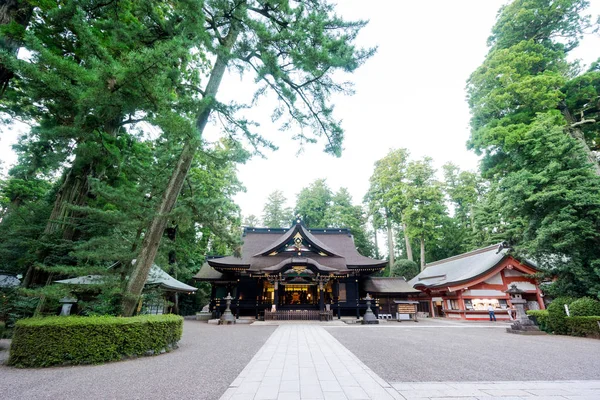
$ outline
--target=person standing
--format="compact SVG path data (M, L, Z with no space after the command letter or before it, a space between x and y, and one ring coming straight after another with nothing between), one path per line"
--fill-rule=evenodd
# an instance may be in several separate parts
M488 309L490 320L491 321L496 321L495 310L494 306L491 304L489 304Z

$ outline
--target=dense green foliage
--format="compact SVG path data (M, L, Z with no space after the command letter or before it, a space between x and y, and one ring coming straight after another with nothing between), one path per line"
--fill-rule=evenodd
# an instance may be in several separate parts
M189 279L201 266L207 253L227 254L239 245L240 210L231 199L242 188L236 177L235 165L249 158L244 145L255 151L273 146L254 131L256 125L245 112L270 90L280 100L272 116L283 128L300 127L295 138L305 143L324 135L328 154L340 155L343 132L332 111L331 94L351 92L351 84L333 78L336 71L353 72L375 51L357 48L352 43L365 21L347 22L335 16L333 6L319 0L293 7L285 2L211 0L111 2L68 0L60 3L26 2L36 16L1 28L13 42L2 41L0 54L1 84L0 111L4 125L20 119L31 126L17 145L19 161L0 186L0 268L24 275L24 287L41 289L55 279L90 274L111 275L95 294L100 301L87 310L132 314L150 267L155 261L181 280ZM228 66L257 82L256 96L247 104L218 102L220 80L229 79ZM45 288L24 294L39 300L36 313L48 311L59 290ZM210 143L202 142L202 132L213 114L217 114L224 139ZM28 57L16 58L16 47L24 46Z
M407 280L409 280L416 276L420 271L419 267L416 262L406 259L397 259L394 265L391 269L389 276L396 277L403 277Z
M570 316L574 317L585 316L600 316L600 301L588 297L584 297L576 300L569 305Z
M263 227L280 228L289 227L292 222L293 218L292 210L288 207L285 207L286 199L282 191L276 190L269 195L263 209ZM256 225L247 225L250 226L258 226Z
M560 297L555 299L554 299L547 309L548 313L548 331L557 334L567 334L566 316L565 305L571 304L575 299L568 297Z
M567 330L570 335L575 336L579 336L599 338L600 340L600 316L579 316L575 317L567 317L566 320Z
M55 365L76 364L93 364L119 360L125 357L139 356L157 353L174 348L182 336L183 318L172 315L148 315L126 318L101 316L97 317L55 317L24 319L17 322L15 329L10 351L9 365L20 367L47 367Z
M536 322L539 327L540 330L547 332L549 332L549 326L548 324L549 314L548 310L528 310L526 315L530 316L535 317Z
M583 32L595 28L586 14L587 0L515 0L501 9L489 40L490 49L485 61L469 78L467 89L472 116L469 146L479 154L483 154L482 175L491 181L489 196L483 205L488 214L482 222L474 224L490 238L500 234L512 244L521 256L537 260L546 276L558 278L549 291L554 295L589 296L600 297L600 168L597 155L600 128L598 96L600 85L597 62L584 72L579 63L568 61L569 52L576 47Z
M476 228L478 210L486 191L483 179L475 173L461 170L453 164L443 165L444 181L439 181L436 176L437 171L433 167L433 160L427 157L420 160L411 160L408 150L404 149L392 150L383 158L375 163L374 171L370 179L370 187L365 199L370 215L377 229L387 231L390 263L396 256L418 261L421 265L469 251L481 246L500 242L501 240L482 236ZM419 248L421 252L413 255L413 249Z

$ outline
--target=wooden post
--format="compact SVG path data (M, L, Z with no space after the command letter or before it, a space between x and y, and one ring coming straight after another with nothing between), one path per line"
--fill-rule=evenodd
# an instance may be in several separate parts
M543 299L541 295L541 292L536 282L536 299L540 307L540 310L545 310L545 305L543 301Z
M319 282L319 307L321 312L324 311L324 291L323 282Z
M278 309L279 297L279 283L280 282L276 281L274 283L274 299L273 303Z
M336 280L336 284L337 302L337 315L338 319L341 319L340 311L340 302L339 295L340 297L339 288L339 279Z
M357 319L360 319L359 304L360 298L359 294L359 290L358 279L356 279L355 282L355 287L356 305L356 315Z

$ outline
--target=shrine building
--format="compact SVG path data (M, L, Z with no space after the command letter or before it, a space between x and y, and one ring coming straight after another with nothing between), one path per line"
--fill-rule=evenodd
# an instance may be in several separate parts
M245 316L264 317L265 313L303 311L316 318L325 314L331 318L362 315L366 309L366 302L362 299L367 295L363 288L363 282L368 276L385 268L387 261L369 258L358 253L352 235L348 229L309 229L299 220L290 229L244 227L240 254L225 257L209 258L194 279L211 283L211 293L210 312L222 313L225 305L222 299L230 293L233 298L231 305L235 316Z
M488 308L491 304L494 308L497 319L510 319L510 297L506 292L511 284L516 284L517 288L524 291L523 297L527 302L527 309L544 309L545 307L538 283L532 275L539 271L532 261L520 261L509 254L509 249L500 244L494 245L427 264L425 269L409 282L412 287L423 292L417 295L413 294L408 296L420 301L421 311L427 311L431 317L444 317L471 320L488 320Z

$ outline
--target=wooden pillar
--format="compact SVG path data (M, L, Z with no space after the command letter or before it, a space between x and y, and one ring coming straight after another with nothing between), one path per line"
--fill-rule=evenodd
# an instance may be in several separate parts
M355 282L355 287L356 305L356 313L357 319L360 319L359 304L360 298L359 294L359 290L358 279L356 279Z
M275 307L278 308L279 298L279 283L280 282L276 281L274 283L274 297L273 304L277 306Z
M325 307L324 306L324 287L323 282L319 282L319 307L321 312L323 312Z
M541 310L545 310L545 305L543 301L543 299L541 295L541 291L536 282L536 298Z
M259 304L261 304L263 295L262 280L260 277L258 280L257 278L257 291L255 309L255 317L258 321L259 315Z
M336 295L337 311L337 315L338 319L341 319L340 309L340 305L339 296L340 296L339 289L339 279L337 279L336 282Z
M209 311L214 311L216 292L216 290L215 283L211 283L211 291L209 307Z
M460 315L461 319L466 319L466 309L463 297L463 290L458 290L460 291L457 291L459 309L463 311L464 312L460 312Z

